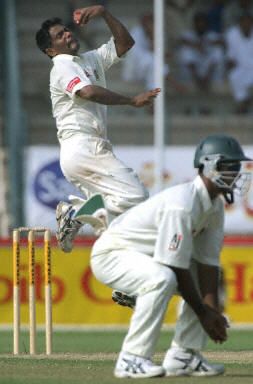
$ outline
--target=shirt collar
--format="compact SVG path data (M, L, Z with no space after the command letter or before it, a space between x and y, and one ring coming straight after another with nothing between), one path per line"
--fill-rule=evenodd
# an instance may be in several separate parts
M67 54L59 54L52 58L53 62L56 62L62 60L67 60L71 61L80 60L80 57L79 56L75 56Z
M211 200L211 199L208 192L206 187L201 177L199 175L195 178L194 182L194 186L195 185L201 200L203 207L204 211L208 211L215 208L218 202L218 198Z

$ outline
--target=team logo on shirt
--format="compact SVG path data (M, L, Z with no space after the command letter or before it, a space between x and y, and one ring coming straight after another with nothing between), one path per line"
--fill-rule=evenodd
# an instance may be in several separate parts
M70 81L66 89L68 92L72 92L73 89L75 85L81 82L81 79L78 77L76 77Z
M170 242L169 247L168 249L174 251L178 249L180 245L181 241L183 237L181 234L174 234Z
M95 68L93 71L94 77L95 75L96 80L99 80L99 76L97 71ZM84 72L87 77L90 78L92 75L85 69L83 69Z
M85 69L83 69L84 72L87 77L90 78L91 76L91 74Z

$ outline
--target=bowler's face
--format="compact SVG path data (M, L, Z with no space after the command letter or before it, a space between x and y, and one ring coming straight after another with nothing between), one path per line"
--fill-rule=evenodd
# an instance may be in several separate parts
M66 27L63 25L54 25L56 26L51 27L49 31L51 37L51 41L52 43L51 47L47 49L47 54L52 57L53 57L59 54L62 54L77 55L79 48L79 44L78 40L74 37L73 33Z

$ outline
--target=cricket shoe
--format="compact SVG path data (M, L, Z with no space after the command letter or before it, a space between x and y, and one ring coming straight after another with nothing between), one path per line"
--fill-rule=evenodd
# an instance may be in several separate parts
M134 308L136 303L136 296L130 296L124 293L119 291L113 290L112 295L112 300L116 303L122 306L126 306L132 308Z
M117 361L116 366L114 372L114 376L118 378L144 378L157 377L161 377L165 375L165 371L162 366L155 365L150 359L145 358L141 357L125 352L121 352Z
M62 201L57 205L56 212L56 219L58 226L57 233L56 231L56 236L59 246L64 252L68 253L72 251L73 247L73 241L79 230L83 224L77 220L73 220L72 217L75 212L72 205Z
M167 352L163 362L163 367L166 372L166 376L215 376L220 375L224 373L224 365L220 364L212 364L207 361L199 352L189 349L181 348L170 348Z

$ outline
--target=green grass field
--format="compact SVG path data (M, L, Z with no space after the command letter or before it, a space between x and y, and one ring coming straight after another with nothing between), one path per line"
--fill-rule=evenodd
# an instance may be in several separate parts
M21 357L12 356L12 332L0 330L0 384L68 384L82 384L86 383L97 384L109 384L121 381L133 382L131 379L117 379L113 377L113 369L125 332L121 331L108 331L104 332L98 331L69 331L65 332L59 331L54 332L53 346L54 354L48 358L43 354L44 344L44 336L42 332L38 333L37 342L39 355L31 358L27 353L29 344L27 332L22 332L21 341ZM242 331L230 331L229 339L224 345L216 345L210 341L205 355L210 360L224 363L226 367L226 375L214 378L174 378L142 379L140 383L162 383L167 381L172 384L177 383L182 384L184 380L188 383L208 384L213 383L223 384L244 383L253 383L253 330L246 330ZM158 344L155 360L161 362L164 354L169 345L172 335L170 331L163 331Z

